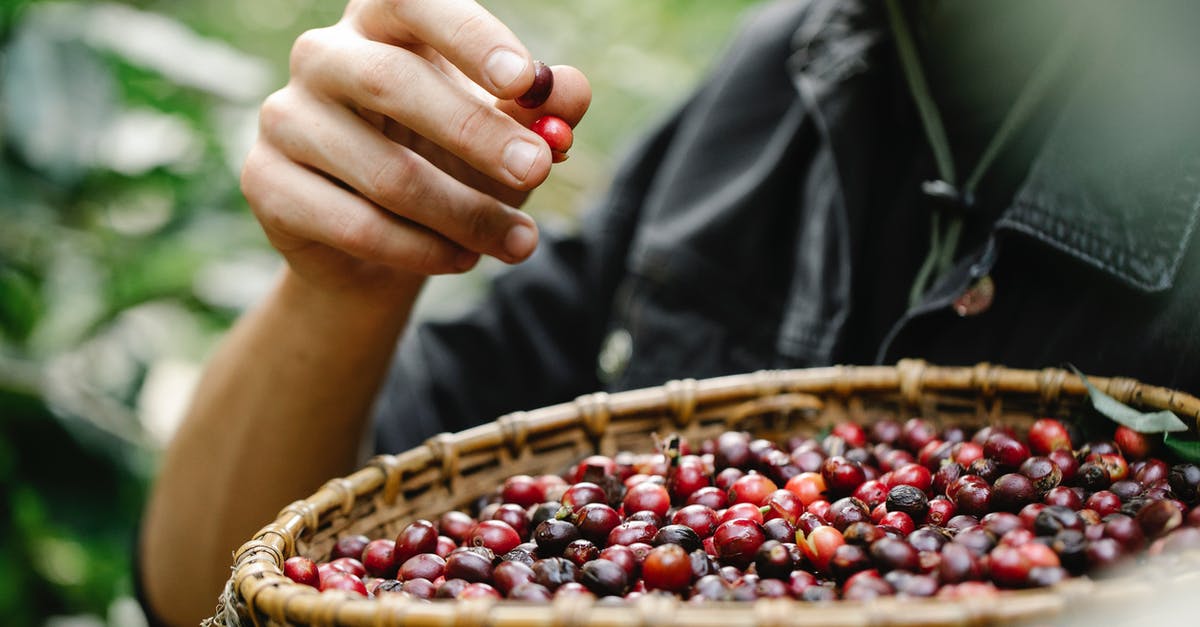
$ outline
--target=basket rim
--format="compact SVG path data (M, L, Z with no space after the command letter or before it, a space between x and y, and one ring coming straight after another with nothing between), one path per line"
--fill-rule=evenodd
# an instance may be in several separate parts
M477 603L426 603L391 597L368 599L313 589L293 582L282 574L283 560L295 554L296 542L306 530L316 530L322 515L338 510L348 515L357 499L380 491L389 503L397 496L403 472L436 466L446 481L455 479L459 455L500 446L520 448L536 434L572 427L581 428L594 439L603 435L612 417L666 409L678 426L687 426L704 406L785 395L793 406L820 406L819 394L849 397L857 393L898 393L903 402L916 409L927 394L943 392L972 392L985 399L1001 395L1026 395L1050 404L1088 394L1081 376L1060 368L1017 369L985 363L968 366L941 366L907 358L892 366L836 366L787 370L768 370L703 379L675 379L662 385L614 393L598 392L564 403L509 414L470 429L435 436L422 445L395 455L377 455L353 474L332 479L307 498L292 503L235 552L232 572L219 606L227 617L232 606L281 609L268 615L282 622L320 615L322 624L345 620L357 625L434 625L630 625L630 605L643 623L686 625L928 624L971 623L1056 614L1092 598L1129 599L1152 592L1152 584L1125 577L1115 580L1074 577L1050 587L1024 590L1003 590L996 595L961 600L884 597L870 602L843 601L815 603L786 599L697 604L650 595L633 604L601 604L582 594L545 605L506 600ZM1186 420L1193 431L1200 430L1200 399L1186 392L1144 384L1128 377L1088 377L1088 382L1122 402L1152 409L1169 409Z

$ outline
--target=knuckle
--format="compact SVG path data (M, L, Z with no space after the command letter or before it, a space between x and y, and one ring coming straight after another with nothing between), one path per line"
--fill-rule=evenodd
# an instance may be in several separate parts
M241 170L240 183L242 192L256 218L267 233L286 230L286 218L280 211L279 203L275 201L274 182L271 176L271 164L269 159L265 157L260 149L254 148L249 153Z
M292 108L290 104L290 97L287 92L287 87L271 94L263 101L259 111L259 128L261 135L267 138L278 137L292 114Z
M338 230L333 239L337 248L343 250L360 259L371 260L378 256L380 241L368 220L362 218L358 211L348 211L339 226Z
M382 205L395 209L402 207L413 199L413 187L418 184L417 169L418 165L414 157L404 152L398 151L395 155L389 158L380 160L368 182L369 189L364 191Z
M478 138L484 135L485 129L491 121L489 114L489 108L477 102L472 101L459 109L453 117L454 138L455 144L458 150L465 153L471 148L478 145Z
M381 54L374 54L361 66L357 78L361 91L370 97L376 99L386 99L397 84L407 82L387 55Z
M419 239L414 252L414 262L419 271L426 274L440 274L453 272L451 248L434 236L426 236Z
M264 173L266 166L261 150L256 147L251 149L246 158L242 167L239 181L241 189L249 204L255 208L261 206L265 200L264 195L266 184Z
M477 43L494 39L494 34L490 31L488 21L483 13L474 13L457 25L449 40L452 49L463 49L469 46L477 45Z
M301 33L294 42L289 57L289 70L295 76L304 76L314 64L315 60L323 56L326 50L326 41L329 34L330 27L310 29Z
M479 204L466 211L463 219L465 230L471 241L477 245L472 248L487 248L502 247L503 231L497 227L500 226L494 218L495 212L495 207L485 204Z

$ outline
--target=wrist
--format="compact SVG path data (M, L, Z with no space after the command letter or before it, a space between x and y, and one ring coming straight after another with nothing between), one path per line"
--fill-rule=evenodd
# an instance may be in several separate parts
M314 283L285 266L276 288L276 297L281 307L290 312L312 318L319 323L345 330L350 325L363 330L393 327L396 332L403 326L426 280L424 276L407 274L399 275L393 274L376 281L355 282L332 286Z

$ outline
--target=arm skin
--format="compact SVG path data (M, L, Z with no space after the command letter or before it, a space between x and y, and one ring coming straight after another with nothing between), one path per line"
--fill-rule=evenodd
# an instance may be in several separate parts
M396 288L388 297L333 295L314 289L290 271L286 272L267 300L240 320L209 363L183 427L168 449L145 518L141 549L145 595L158 616L171 624L195 624L202 616L211 615L232 561L232 552L292 501L306 496L330 478L353 470L375 390L386 369L394 345L421 284L419 278Z
M409 1L351 0L338 24L302 33L292 48L289 83L263 102L258 136L242 171L242 189L268 239L287 261L287 271L263 303L239 321L208 365L185 420L167 450L142 523L139 560L143 596L152 615L170 624L193 625L211 614L237 548L287 504L353 469L372 403L423 282L427 276L467 271L485 254L513 264L527 259L538 243L537 225L517 208L551 172L550 147L528 127L541 115L555 114L574 126L584 114L592 96L585 77L570 66L554 66L555 86L548 100L536 109L523 109L513 102L534 83L533 59L516 35L472 0Z

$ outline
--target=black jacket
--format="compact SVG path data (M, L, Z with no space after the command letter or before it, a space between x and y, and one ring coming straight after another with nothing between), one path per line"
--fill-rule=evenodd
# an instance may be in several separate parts
M878 10L842 0L772 3L756 11L705 84L626 161L605 201L589 213L578 236L546 240L532 259L499 278L485 301L465 318L415 327L404 340L376 405L376 449L402 451L441 431L466 428L514 410L536 408L589 392L659 385L670 379L841 363L890 363L910 355L943 364L993 363L1034 368L1072 363L1087 373L1136 377L1146 382L1200 392L1200 253L1190 242L1200 206L1200 75L1194 70L1196 11L1186 4L1139 3L1137 20L1106 36L1106 47L1089 53L1088 69L1075 72L1056 112L1024 140L1030 158L997 173L991 211L980 212L952 270L935 283L920 303L909 309L905 295L928 244L929 209L911 190L935 173L905 86L896 78L894 46ZM995 301L978 315L958 316L950 304L985 274L995 282Z

